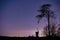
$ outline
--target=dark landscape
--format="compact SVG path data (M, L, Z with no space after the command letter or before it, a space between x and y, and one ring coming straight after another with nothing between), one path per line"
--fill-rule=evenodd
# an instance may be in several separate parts
M0 36L0 40L60 40L60 37L10 37L4 36Z
M19 0L2 0L4 1L0 0L0 7L1 5L0 10L0 15L1 13L0 20L0 40L60 40L60 13L59 9L60 11L59 7L60 8L59 4L60 6L60 1L58 0L59 1L55 0L45 0L47 1L43 0L32 0L34 1L30 0L23 0L25 1Z

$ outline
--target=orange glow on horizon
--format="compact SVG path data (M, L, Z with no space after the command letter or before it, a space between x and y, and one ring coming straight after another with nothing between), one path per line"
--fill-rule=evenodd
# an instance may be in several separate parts
M16 37L23 37L34 36L35 38L35 32L37 31L33 30L20 30L22 31L18 30L16 31L12 31L8 33L7 32L4 36ZM44 36L42 32L44 30L39 30L39 37L40 37Z

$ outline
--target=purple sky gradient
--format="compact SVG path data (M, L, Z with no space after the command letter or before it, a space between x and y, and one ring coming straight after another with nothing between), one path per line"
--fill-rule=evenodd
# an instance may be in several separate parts
M7 0L3 1L5 0L0 0L1 4L0 2L0 15L1 13L0 18L0 35L2 35L7 36L5 35L10 36L23 36L36 35L34 33L36 30L37 25L38 27L37 21L38 20L34 17L40 13L36 11L40 9L39 8L42 4L46 4L47 3L52 4L52 8L51 9L53 10L57 17L56 16L56 20L57 24L60 24L60 7L59 3L60 5L60 0ZM43 19L42 20L39 25L39 30L43 30L42 29L46 24L47 22L45 18ZM40 33L41 35L41 32Z

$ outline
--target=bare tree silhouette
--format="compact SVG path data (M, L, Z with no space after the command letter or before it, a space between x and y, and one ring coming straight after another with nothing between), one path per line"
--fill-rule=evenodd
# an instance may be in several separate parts
M60 26L57 31L56 36L60 37Z
M57 27L56 29L56 24L53 23L51 27L50 28L50 35L53 37L57 36L56 35ZM44 35L48 36L48 26L45 26L43 31Z
M50 17L53 18L55 18L54 13L54 12L50 10L51 4L46 4L42 5L40 10L37 11L42 13L40 13L40 14L36 16L39 20L38 21L39 24L40 19L43 19L41 18L46 17L48 21L48 36L50 36Z
M43 30L43 34L47 36L48 34L48 26L45 26Z
M56 28L57 30L56 25L56 24L53 23L51 29L51 34L52 36L56 36L56 30L57 32Z

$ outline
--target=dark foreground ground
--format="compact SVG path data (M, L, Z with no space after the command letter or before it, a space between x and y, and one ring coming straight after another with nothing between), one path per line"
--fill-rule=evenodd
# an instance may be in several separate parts
M0 36L0 40L60 40L60 37L12 37Z

